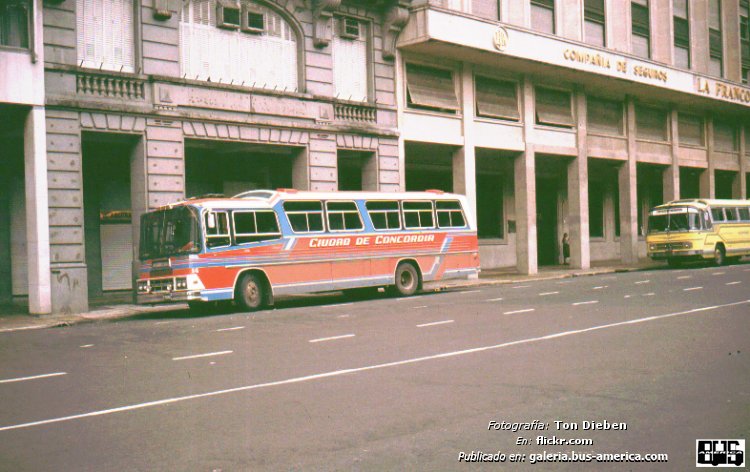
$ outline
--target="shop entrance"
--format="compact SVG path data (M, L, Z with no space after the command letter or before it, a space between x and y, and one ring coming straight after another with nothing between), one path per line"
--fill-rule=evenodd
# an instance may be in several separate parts
M0 116L3 116L3 128L0 132L0 209L0 304L7 307L14 301L24 300L28 295L28 280L25 201L24 170L24 120L28 112L27 108L11 106L0 106Z
M125 301L130 299L132 286L133 254L133 234L131 215L131 159L139 138L134 136L103 133L84 133L82 137L82 156L85 244L89 300L93 302Z
M558 236L557 232L558 220L558 179L551 177L537 176L536 181L537 236L537 256L539 265L557 265L558 257Z
M453 155L455 148L444 145L408 142L405 146L405 185L407 191L421 191L431 189L435 189L449 192L453 192Z

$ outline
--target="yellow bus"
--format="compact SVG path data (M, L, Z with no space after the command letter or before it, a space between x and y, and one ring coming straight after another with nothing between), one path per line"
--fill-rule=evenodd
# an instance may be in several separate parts
M646 239L648 255L652 260L666 260L670 266L676 266L684 261L695 260L712 261L717 265L738 260L743 256L750 255L750 200L691 199L674 201L655 207L649 212L648 223L648 233Z

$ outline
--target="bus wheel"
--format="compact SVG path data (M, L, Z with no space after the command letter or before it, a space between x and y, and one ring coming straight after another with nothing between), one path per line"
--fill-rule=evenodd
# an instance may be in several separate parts
M419 284L419 276L414 266L410 263L400 263L396 270L395 277L395 291L402 296L408 296L412 295L417 291Z
M260 308L263 306L265 297L265 287L261 279L253 273L247 273L242 276L239 281L236 292L236 300L241 308L252 311Z
M714 261L715 265L720 266L724 265L726 261L725 260L725 254L724 247L721 245L717 245L714 252Z

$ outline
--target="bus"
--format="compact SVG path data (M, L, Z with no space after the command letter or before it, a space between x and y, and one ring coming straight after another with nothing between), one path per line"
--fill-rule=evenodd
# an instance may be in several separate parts
M247 191L230 198L218 197L196 198L164 206L142 216L139 251L140 267L136 285L137 302L143 304L186 302L193 308L205 306L206 302L232 301L245 310L255 310L273 304L276 296L344 290L370 290L383 286L402 296L409 296L421 289L423 282L477 276L480 271L476 225L464 196L434 191L391 193L369 192L320 192L279 189Z
M728 262L739 260L742 256L750 255L750 200L689 199L673 201L656 207L650 210L648 218L648 233L646 239L648 256L654 260L666 260L670 266L676 266L685 261L695 260L702 261L712 261L717 265L722 265Z

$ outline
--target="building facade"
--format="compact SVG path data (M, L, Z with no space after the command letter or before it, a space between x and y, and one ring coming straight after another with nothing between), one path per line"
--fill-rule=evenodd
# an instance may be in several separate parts
M0 300L26 299L31 313L86 311L90 301L129 292L137 265L140 214L163 204L208 192L232 195L251 188L284 187L319 190L417 190L435 188L467 194L477 214L483 268L515 266L524 273L535 273L540 264L560 264L562 235L569 234L573 267L588 267L592 260L621 259L629 263L646 254L643 236L647 208L680 197L747 197L748 167L745 140L750 92L746 85L750 62L747 1L743 0L209 0L45 0L11 0L0 13L0 111L7 125L0 134L4 183L0 195L0 271Z

